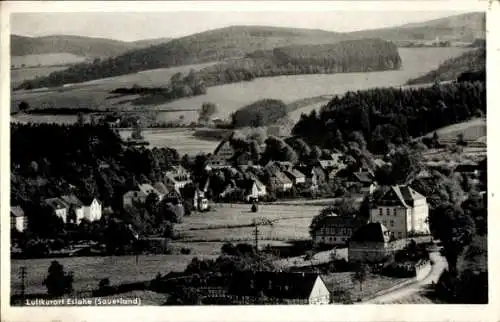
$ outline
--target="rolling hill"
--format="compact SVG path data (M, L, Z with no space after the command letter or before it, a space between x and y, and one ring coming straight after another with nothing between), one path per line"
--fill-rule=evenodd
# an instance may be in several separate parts
M42 80L33 82L45 86L56 86L68 83L76 83L108 77L118 76L145 70L225 60L231 58L240 58L256 51L265 51L280 47L322 45L336 43L343 40L351 40L369 38L377 38L385 40L405 40L434 39L439 36L445 39L451 38L462 41L468 40L472 41L478 36L484 36L484 13L470 13L421 23L382 29L345 33L339 33L321 30L258 26L234 26L211 30L187 36L144 48L130 50L111 58L75 66L65 71L55 73ZM22 88L33 88L33 84L26 83Z
M486 39L485 24L486 16L484 12L473 12L417 23L413 23L395 27L359 31L347 33L346 36L350 38L368 38L377 37L385 40L398 41L432 41L438 38L441 40L447 40L463 42L472 42L478 38Z
M468 51L457 57L449 59L444 62L436 69L416 78L408 80L407 84L409 85L429 83L440 81L446 81L457 80L462 73L471 72L484 72L486 68L486 51L484 47L470 51Z
M142 40L134 42L127 42L103 38L95 38L78 36L58 35L39 37L30 37L15 35L11 35L11 56L22 56L63 53L72 54L78 56L92 58L117 56L127 51L159 44L171 40L166 38Z

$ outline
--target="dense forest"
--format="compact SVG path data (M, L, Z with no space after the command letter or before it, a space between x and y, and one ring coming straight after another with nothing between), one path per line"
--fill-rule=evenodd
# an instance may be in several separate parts
M300 74L330 73L377 71L391 69L399 69L401 61L396 45L377 39L362 39L351 41L342 41L335 44L290 46L247 53L245 57L240 59L232 59L227 62L204 68L196 73L197 77L204 81L205 86L212 86L235 82L252 80L257 77ZM95 79L132 73L147 69L183 65L198 62L194 61L185 62L181 57L189 53L184 53L180 56L175 53L176 60L165 63L156 60L153 66L142 67L140 62L132 63L130 57L122 56L89 64L79 64L62 71L54 72L47 76L25 81L17 89L30 89L34 88L59 86L66 83L77 83ZM214 60L230 59L231 57L218 57ZM178 40L173 40L167 44L174 45Z
M263 99L246 106L238 110L231 115L233 128L250 127L259 127L273 124L280 119L287 115L287 106L283 101L271 99Z
M436 69L431 71L424 75L408 80L407 84L411 85L413 84L430 83L438 81L446 81L457 80L463 72L484 72L486 68L486 51L485 47L466 52L459 56L449 59L444 62Z
M208 86L218 85L231 82L244 81L259 77L264 77L284 75L327 73L361 72L398 69L401 65L401 60L396 46L391 43L375 39L365 39L353 41L343 41L335 44L303 46L291 46L253 52L240 59L236 59L216 65L207 67L197 72Z
M463 121L475 116L483 116L486 112L486 88L483 82L461 82L442 85L436 84L430 87L414 89L378 88L364 91L349 92L342 96L333 98L319 113L313 111L308 115L303 114L293 130L293 134L303 138L307 142L326 148L339 148L339 142L342 142L342 137L347 138L354 136L361 146L366 145L371 152L378 153L386 153L391 144L400 144L408 141L412 137L419 137L441 127Z

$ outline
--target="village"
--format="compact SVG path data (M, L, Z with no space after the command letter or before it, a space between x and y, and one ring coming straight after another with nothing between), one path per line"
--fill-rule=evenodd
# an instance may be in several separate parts
M264 295L268 298L265 303L289 303L328 304L339 300L321 275L321 268L331 262L345 263L347 271L368 270L381 274L410 278L416 281L424 280L432 272L427 247L434 247L429 226L429 210L428 197L413 188L411 183L385 186L376 181L376 170L387 164L383 157L371 160L361 157L361 162L353 162L348 154L335 151L322 150L315 158L308 158L294 162L270 160L261 166L250 153L241 148L241 143L233 134L222 140L213 153L207 157L203 167L203 176L196 177L180 164L171 166L165 171L163 181L138 183L135 189L125 192L122 197L122 210L144 207L149 199L157 200L159 206L180 206L190 208L190 212L206 217L207 223L218 206L226 204L247 204L250 211L256 214L267 205L287 201L309 201L320 200L332 204L313 219L310 228L311 247L306 253L325 251L330 254L323 262L299 267L292 264L285 265L285 271L250 271L233 276L228 280L211 282L214 286L197 287L197 292L203 293L203 303L255 303ZM75 227L100 221L114 213L110 206L105 208L97 198L82 199L72 194L47 199L43 201L65 225ZM44 256L99 256L105 248L94 241L81 240L76 243L48 252ZM150 236L141 235L128 224L131 241L142 245L141 252L163 252L172 237ZM485 158L482 162L455 166L452 171L476 181L485 170ZM28 220L20 206L12 205L11 210L11 229L21 233L27 228ZM171 272L155 282L170 289L182 281L187 284L193 273ZM342 202L354 202L355 213L337 215L335 205ZM412 180L430 178L433 164L429 162L422 170L412 176ZM359 278L361 284L366 278L367 272L362 272ZM258 226L254 218L252 222L255 227L257 239ZM100 163L99 168L107 168L106 164ZM363 203L368 209L360 207Z

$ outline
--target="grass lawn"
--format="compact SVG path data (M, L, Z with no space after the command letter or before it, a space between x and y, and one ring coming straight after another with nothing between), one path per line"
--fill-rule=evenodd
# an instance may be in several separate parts
M447 142L452 141L456 141L459 134L463 134L466 141L476 141L481 138L486 136L486 118L476 118L471 120L455 124L441 128L436 131L441 141L445 141ZM434 130L433 132L426 134L430 137L434 134Z
M177 271L184 270L187 265L191 262L192 258L196 256L200 258L211 258L216 257L209 255L205 256L199 255L143 255L139 256L139 261L137 266L135 256L84 257L72 258L61 258L55 259L64 266L65 272L72 271L74 274L74 281L73 286L75 290L91 290L96 288L100 280L104 278L109 278L112 284L149 280L153 279L158 272L165 274L171 271ZM46 288L41 284L47 275L47 271L53 259L31 259L27 260L11 260L11 288L13 293L18 293L22 284L19 278L20 266L25 266L27 271L26 282L26 293L46 293Z

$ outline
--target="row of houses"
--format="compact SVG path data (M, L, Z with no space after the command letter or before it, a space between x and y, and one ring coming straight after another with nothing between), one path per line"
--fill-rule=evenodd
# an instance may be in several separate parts
M54 215L60 218L65 223L80 224L84 218L90 222L100 220L102 216L102 204L98 199L94 198L82 202L78 197L73 194L69 194L43 200L43 204L51 208ZM11 229L15 229L21 232L25 231L28 226L28 222L29 220L21 206L11 206L10 210L11 220Z
M346 217L338 216L333 213L325 217L313 233L313 241L317 244L333 245L334 246L346 245L354 241L354 234L368 225L373 224L377 224L384 233L382 235L388 234L388 238L392 240L398 240L410 238L413 234L420 234L424 235L430 233L428 221L429 208L426 197L416 191L407 185L401 185L399 186L391 186L385 194L379 199L374 201L371 207L369 218L351 217ZM365 235L361 232L360 238Z

